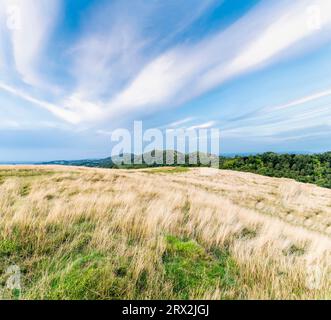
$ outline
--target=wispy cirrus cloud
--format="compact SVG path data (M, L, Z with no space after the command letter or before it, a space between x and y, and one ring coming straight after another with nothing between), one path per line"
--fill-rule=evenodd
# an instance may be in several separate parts
M182 126L193 121L194 119L194 117L186 117L186 118L173 122L170 123L165 126L166 128L170 128Z
M212 127L216 125L216 121L208 121L208 122L197 124L189 127L188 130L205 129L211 128Z
M285 0L273 1L191 0L151 1L147 0L79 1L47 0L0 0L0 128L7 128L12 136L15 129L51 126L69 128L83 139L91 137L91 149L99 141L105 146L108 135L119 126L129 126L132 119L146 120L146 126L156 126L163 122L172 128L182 127L195 129L219 126L223 132L223 137L230 137L228 146L241 139L251 137L252 141L300 139L309 133L318 137L330 131L330 87L328 59L331 49L331 2L327 0ZM21 29L8 28L8 7L16 6L20 9ZM47 132L55 135L56 129Z
M331 34L325 31L330 31L331 23L331 2L323 0L312 1L308 0L297 2L284 0L276 3L263 2L225 30L194 44L186 45L180 45L167 51L151 61L132 81L128 86L121 91L109 102L108 115L113 117L117 114L148 108L155 109L165 107L169 104L179 104L198 96L234 77L258 68L265 67L290 54L284 50L301 42L300 51L308 50L324 41L326 36L330 41ZM309 23L309 16L307 10L311 5L317 6L323 14L321 24L323 28L319 31L312 28ZM323 35L320 40L316 42L316 36L320 31ZM303 46L301 41L305 41Z
M108 112L109 99L115 96L125 84L130 82L153 54L145 53L155 46L155 41L162 39L161 49L154 50L154 55L164 47L168 46L171 39L184 30L207 9L215 1L209 0L201 4L198 0L190 4L169 4L169 9L173 8L182 9L172 15L179 19L172 24L176 27L168 31L166 40L162 30L158 33L146 34L144 29L148 23L155 23L162 11L168 7L156 2L147 6L141 0L133 5L135 12L128 10L128 3L123 5L119 0L110 5L99 6L81 27L81 33L77 40L66 47L65 56L68 60L69 69L73 82L72 89L66 96L54 97L50 83L53 79L45 79L41 71L47 64L47 45L57 21L62 1L58 0L3 0L0 12L4 21L11 18L8 14L8 7L17 9L18 16L13 18L18 19L19 26L9 29L5 22L0 30L8 36L9 42L4 44L11 53L18 79L12 69L12 78L18 81L1 85L0 89L45 109L67 122L76 124L82 122L94 123L104 119ZM52 102L35 97L36 88L44 90L44 96L52 95ZM27 86L19 85L19 81L30 84L33 88L29 94ZM185 9L196 4L196 10L194 15ZM165 22L163 28L169 28Z
M7 28L9 36L12 54L17 73L20 75L21 80L30 85L39 87L45 85L45 79L42 75L40 68L45 62L44 55L44 50L47 42L51 34L58 16L61 1L55 0L2 0L1 6L3 19L6 23L1 28Z
M47 110L56 116L70 123L75 124L79 123L80 119L75 112L61 108L60 108L56 105L43 100L38 99L14 87L9 86L5 84L0 83L0 90L4 91L13 95L21 99L31 103L44 109Z
M74 57L72 65L71 72L76 80L76 85L72 94L75 97L79 96L83 102L94 103L103 109L102 118L108 114L114 99L146 66L164 50L169 47L172 40L180 33L184 31L207 10L214 4L215 0L210 0L202 2L194 0L190 3L184 2L180 3L170 2L166 4L158 1L148 4L143 1L128 4L119 0L96 9L90 20L83 28L83 34L69 51L69 55ZM163 22L159 17L165 12L172 11L171 16ZM133 104L140 105L139 95L135 95ZM188 10L192 6L196 7L194 14ZM159 28L150 28L153 24L157 24ZM121 105L120 110L126 110ZM116 113L115 117L120 115Z
M223 135L230 137L238 137L242 136L249 137L270 137L281 134L287 133L286 137L290 139L292 132L296 138L305 136L296 132L299 130L307 130L310 128L321 128L324 134L328 129L331 133L331 90L325 90L320 92L305 96L295 100L279 105L265 107L253 112L231 120L224 124Z
M10 39L12 58L21 81L34 87L30 90L17 81L13 84L3 83L0 89L49 111L54 115L66 122L74 124L88 123L97 124L106 120L115 122L119 118L131 115L139 116L147 112L156 112L182 104L206 93L234 78L261 68L265 68L291 55L304 53L331 39L331 2L327 0L311 0L293 1L287 0L260 2L240 18L222 29L198 38L174 40L211 7L217 1L193 2L197 8L195 15L188 12L192 4L172 2L168 4L157 2L146 4L143 0L136 3L116 1L109 6L100 5L94 10L89 11L79 28L79 34L72 42L62 44L64 48L63 58L68 66L68 70L59 69L72 79L65 96L50 95L47 80L42 72L47 66L47 54L49 41L58 21L62 0L3 0L2 5L16 4L20 7L22 16L22 30L3 30ZM309 22L310 17L307 9L312 6L319 8L321 14L321 29L312 28ZM312 101L329 91L302 98L276 108L281 109ZM159 18L164 10L172 11L169 19L174 19L173 23L166 23ZM43 98L36 98L35 88L44 88ZM273 118L273 109L267 110ZM178 121L177 125L184 124Z
M313 101L318 100L322 98L331 96L331 89L329 89L324 91L315 93L290 102L284 104L271 107L265 108L265 111L275 111L289 108L304 104Z

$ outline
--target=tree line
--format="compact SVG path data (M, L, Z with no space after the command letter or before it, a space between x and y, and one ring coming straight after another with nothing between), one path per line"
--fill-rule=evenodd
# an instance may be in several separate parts
M322 187L331 188L331 152L310 155L294 154L279 154L271 152L249 156L237 156L232 158L220 157L220 169L226 169L235 170L255 173L272 177L280 177L291 178L304 183L312 183Z
M302 154L279 154L271 152L261 154L245 156L240 155L232 157L219 156L219 168L222 169L250 172L272 177L281 177L294 179L300 182L308 183L312 183L322 187L331 188L331 152L310 155ZM121 164L119 165L115 163L114 159L110 157L105 159L69 161L54 161L45 164L54 164L109 168L122 168L131 169L155 167L165 166L169 166L166 161L166 151L152 151L153 156L157 153L163 160L163 164L159 164L155 163L151 165L144 161L138 165L133 161L136 156L132 154L126 155L132 158L132 164L127 165ZM174 154L174 166L194 167L205 166L200 159L202 156L197 155L197 164L190 164L189 158L191 154L183 154L177 151L172 151ZM185 159L184 163L177 161L178 158Z

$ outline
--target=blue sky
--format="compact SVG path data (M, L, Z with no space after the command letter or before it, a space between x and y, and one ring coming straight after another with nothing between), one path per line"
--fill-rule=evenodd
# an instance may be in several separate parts
M317 152L331 150L331 0L204 0L107 0L0 0L0 161L34 161L104 157L110 154L110 133L119 127L132 128L133 120L143 120L144 128L189 127L219 127L222 134L221 148L224 153L276 151L304 151Z

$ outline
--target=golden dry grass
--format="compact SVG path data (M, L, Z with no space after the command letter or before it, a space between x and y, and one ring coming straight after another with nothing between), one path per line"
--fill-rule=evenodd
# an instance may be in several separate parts
M286 179L275 179L252 174L203 168L184 170L163 169L123 170L93 169L55 166L39 167L0 167L0 272L12 263L18 265L22 271L22 284L21 299L111 299L115 298L164 299L180 298L229 299L322 299L331 298L330 265L331 233L331 190Z

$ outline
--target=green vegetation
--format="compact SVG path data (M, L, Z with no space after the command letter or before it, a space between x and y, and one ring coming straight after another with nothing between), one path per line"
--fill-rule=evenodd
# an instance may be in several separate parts
M0 239L0 274L5 275L5 271L8 265L17 264L21 268L24 291L20 292L12 291L4 292L5 298L14 299L18 298L35 299L102 299L143 298L147 296L151 286L148 271L144 270L136 277L134 267L130 262L131 256L121 257L106 251L97 251L90 246L91 236L95 229L93 224L87 221L79 221L72 226L55 225L44 230L44 237L40 239L41 230L28 230L24 228L14 227L10 237ZM235 285L235 279L238 271L235 263L228 253L218 251L208 252L194 240L182 239L170 235L166 239L166 249L160 259L162 263L157 269L159 273L160 285L169 284L173 287L172 297L183 299L188 299L193 292L202 293L219 285L225 289ZM3 285L7 277L3 276L0 281ZM133 296L128 295L128 290L133 290ZM132 283L132 287L128 288L128 283Z
M270 152L263 154L245 157L239 156L232 158L226 158L222 157L220 160L220 169L226 169L251 172L272 177L282 177L294 179L301 182L312 183L322 187L331 188L331 152L320 154L309 155L287 154L278 154Z
M35 177L54 174L54 171L42 170L33 169L35 170L25 169L1 169L1 166L0 169L0 180L1 178L12 177Z
M61 264L54 265L54 269L52 275L49 280L49 290L46 295L46 299L95 299L102 298L103 294L106 294L102 287L104 283L103 275L107 275L107 260L103 255L97 252L92 252L85 254L79 254L68 259L62 259Z
M121 276L116 276L114 268L118 268L116 262L116 257L107 256L106 253L99 252L90 247L91 234L94 230L93 225L87 222L80 222L72 226L55 225L44 230L29 230L16 227L8 238L0 240L0 276L0 283L3 287L6 280L5 270L10 265L14 264L20 266L22 284L24 289L21 293L21 298L30 299L110 299L119 298L124 291L126 283L131 280ZM4 298L13 299L17 297L17 292L4 291ZM40 240L41 231L46 235Z
M44 239L38 239L26 229L15 228L10 238L0 240L0 274L4 275L0 280L0 284L4 285L6 279L5 272L8 265L19 265L22 276L24 290L20 292L15 291L2 292L7 299L23 298L28 299L76 299L110 299L133 298L137 299L146 298L151 287L152 280L148 271L143 269L137 277L134 265L130 264L131 256L119 257L106 251L97 251L90 246L90 233L94 230L92 225L85 222L71 227L57 226L48 229ZM191 239L183 239L172 236L165 237L166 248L160 260L162 264L157 267L159 285L170 284L172 288L171 298L188 299L194 294L202 294L219 286L225 291L236 286L236 278L239 270L229 253L216 249L209 252L195 241ZM40 230L33 231L40 234ZM159 289L154 288L155 292ZM132 286L128 286L131 282Z
M184 299L190 298L190 292L195 291L207 292L216 286L220 286L224 290L229 288L235 286L237 273L238 271L235 262L227 252L216 250L212 253L208 253L203 247L193 240L186 239L182 239L172 236L167 236L167 248L164 254L163 258L166 274L166 278L172 282L175 294Z
M281 177L294 179L300 182L308 183L312 183L322 187L331 188L331 152L311 155L295 154L279 154L271 152L261 154L246 156L224 157L219 157L219 168L224 169L235 170L255 173L272 177ZM155 154L165 164L155 164L149 165L144 162L141 164L134 164L135 157L140 158L142 156L127 155L123 156L127 159L131 159L132 164L126 164L118 165L110 158L96 160L64 161L52 162L52 164L72 165L81 166L120 169L138 169L154 167L167 167L167 173L184 172L184 167L192 167L209 166L202 164L199 160L199 153L197 157L198 159L198 164L189 164L190 155L174 151L174 164L169 166L176 167L176 171L170 171L166 162L166 151L159 151ZM185 164L179 164L178 158L185 159ZM152 152L153 157L156 151ZM162 168L160 172L164 172ZM157 173L158 171L152 171Z
M77 170L72 173L72 168L52 168L54 174L50 176L42 174L51 168L36 167L25 173L15 169L11 173L7 171L0 189L1 220L0 225L0 298L7 299L274 299L330 298L330 282L326 279L318 290L307 290L305 258L316 253L316 259L321 259L322 272L328 272L327 250L329 246L325 245L325 251L315 252L317 243L328 243L325 234L330 234L329 223L329 190L322 189L311 191L311 206L303 214L311 216L314 233L303 223L301 202L297 205L295 195L290 198L292 218L299 222L300 230L282 219L282 212L289 210L280 199L279 190L285 195L288 189L278 188L288 182L271 180L268 197L277 201L264 202L267 210L278 214L279 219L273 219L251 208L259 199L266 200L264 187L254 186L240 200L240 206L226 198L237 200L238 187L244 182L228 174L214 184L224 188L224 178L230 184L225 196L219 194L220 188L206 190L204 186L209 180L209 176L200 176L201 185L191 186L187 181L193 171L173 177L170 173L187 171L188 167L172 167L152 168L134 172L110 170ZM19 272L19 285L13 289L9 286L13 272ZM140 174L145 171L161 173L155 174Z
M150 173L152 174L167 173L173 174L171 173L184 173L189 171L189 168L187 167L163 167L154 169L146 170L144 171Z

